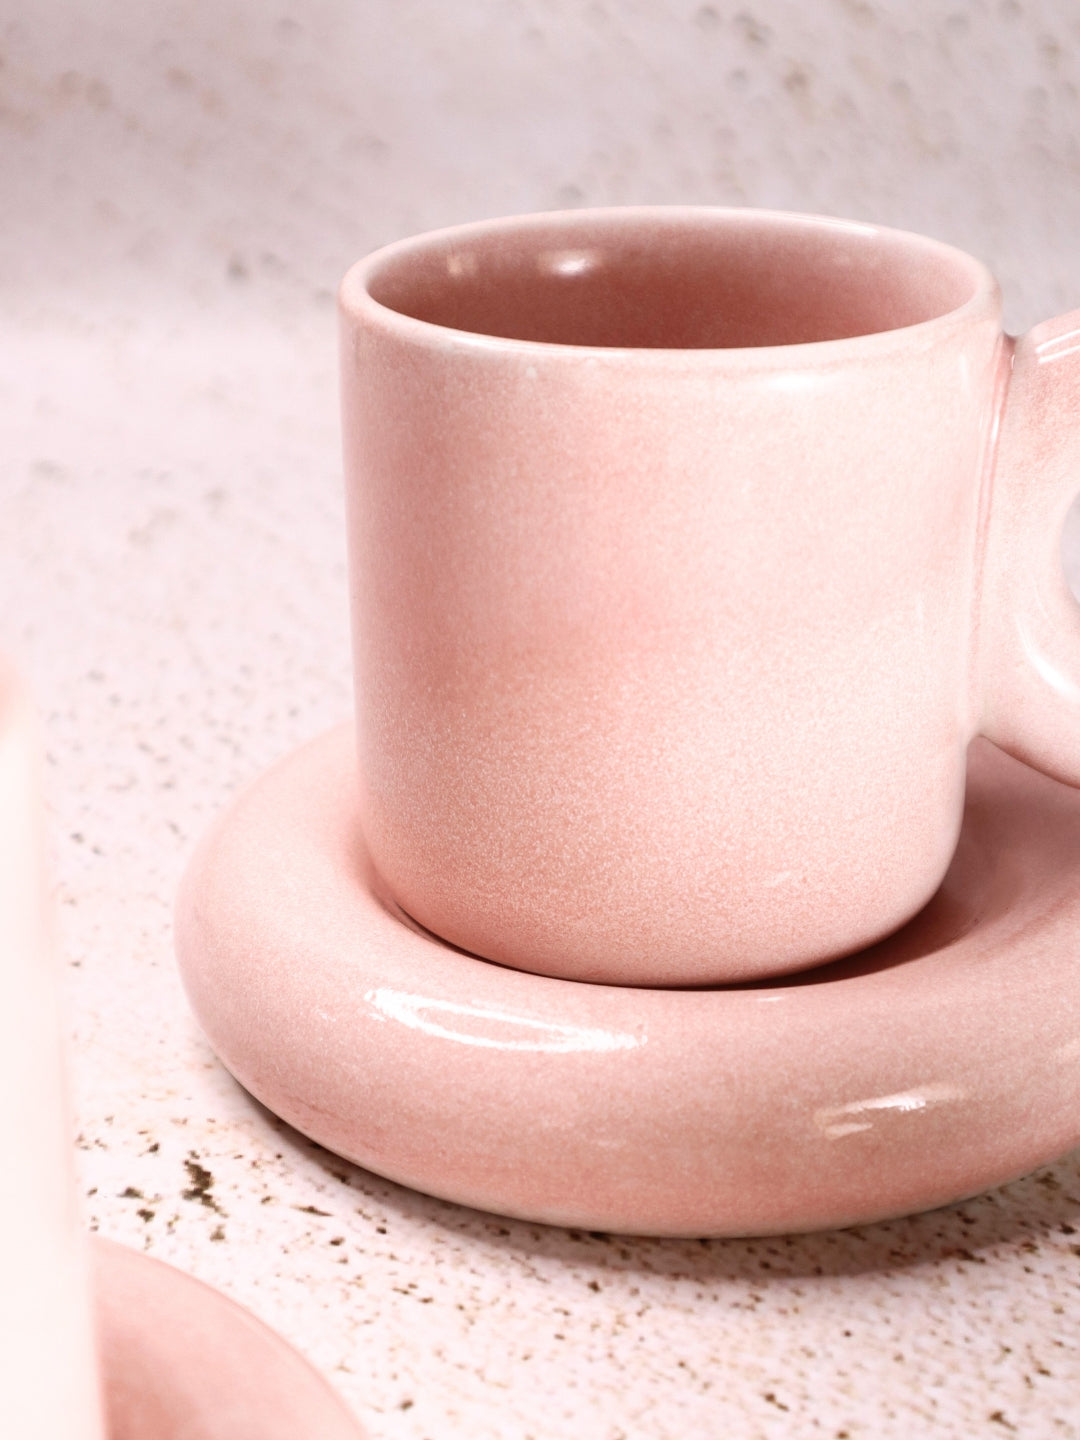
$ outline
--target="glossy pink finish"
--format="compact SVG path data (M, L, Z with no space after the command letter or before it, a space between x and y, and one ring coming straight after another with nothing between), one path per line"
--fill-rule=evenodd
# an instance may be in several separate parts
M1040 325L1018 341L1009 341L1009 389L997 455L984 584L985 613L981 652L983 705L982 731L1016 756L1070 783L1080 785L1080 608L1066 586L1061 557L1061 538L1065 516L1080 487L1080 310Z
M109 1440L363 1440L363 1433L325 1381L280 1337L226 1297L172 1267L111 1242L96 1239L93 1247L95 1292Z
M845 222L764 212L666 208L549 214L473 225L396 244L354 267L341 287L345 459L348 483L362 823L374 861L397 902L423 925L476 954L539 973L614 983L709 983L793 971L855 949L896 929L934 893L954 848L962 810L965 748L981 724L1020 754L1080 783L1077 616L1014 599L1044 583L1066 489L1042 473L1080 447L1071 368L1056 391L1032 362L1008 412L999 499L989 499L995 434L1011 361L993 277L972 258L923 238ZM984 589L987 648L978 650L983 508L993 513L997 538ZM1065 669L1063 685L1040 678L1043 653ZM999 628L1032 625L1045 652Z
M39 791L39 738L31 705L10 670L0 661L0 1129L0 1435L11 1440L103 1440L88 1296L83 1236L75 1199L72 1133L63 1072L53 949L43 859L42 810Z
M199 849L180 892L176 930L181 971L197 1015L223 1062L256 1097L314 1140L380 1174L448 1199L513 1216L592 1229L672 1235L763 1233L839 1226L937 1206L1019 1175L1080 1142L1080 793L1047 779L980 740L971 751L964 830L945 883L926 910L895 937L857 957L774 983L705 990L630 989L539 977L470 957L409 924L380 885L358 827L353 738L344 728L298 751L244 793Z

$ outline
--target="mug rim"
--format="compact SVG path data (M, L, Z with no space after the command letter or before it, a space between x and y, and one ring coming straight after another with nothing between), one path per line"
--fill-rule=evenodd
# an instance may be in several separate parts
M875 353L937 340L954 330L993 317L1000 327L1002 302L999 284L987 265L954 245L916 232L834 216L767 208L696 205L638 205L538 211L484 219L413 234L382 246L354 263L345 273L338 290L338 310L342 321L361 322L429 347L527 354L550 361L578 357L659 364L672 361L715 365L726 357L744 364L786 365L827 359L868 358ZM958 305L914 323L847 336L778 344L681 348L582 344L512 337L462 329L407 314L375 298L370 287L391 265L421 257L446 246L556 225L577 226L590 223L704 220L727 227L758 223L774 228L826 229L902 246L910 256L936 257L970 280L972 292Z

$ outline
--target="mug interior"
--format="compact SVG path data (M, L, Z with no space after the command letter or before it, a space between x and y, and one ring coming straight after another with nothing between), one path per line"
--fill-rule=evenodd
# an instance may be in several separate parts
M840 221L757 212L656 210L648 211L594 211L493 222L438 233L383 251L367 271L367 290L372 299L394 312L441 327L513 340L575 346L647 349L719 349L791 345L851 338L920 324L958 309L974 297L984 277L981 265L960 252L923 237Z

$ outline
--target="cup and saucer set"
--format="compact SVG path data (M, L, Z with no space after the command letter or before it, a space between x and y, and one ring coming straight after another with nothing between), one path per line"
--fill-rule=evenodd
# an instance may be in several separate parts
M859 223L759 211L666 207L552 213L462 226L392 245L352 268L340 289L342 383L356 722L314 740L251 784L199 845L177 897L175 947L188 996L215 1052L246 1090L303 1134L368 1170L427 1193L506 1216L605 1232L687 1237L758 1235L848 1226L944 1205L1019 1176L1080 1143L1080 613L1064 579L1059 537L1080 476L1080 311L1016 339L1003 333L997 283L979 262L939 242ZM187 1287L107 1248L99 1256L98 1302L118 1338L99 1364L135 1419L105 1430L111 1440L162 1440L193 1399L194 1341L148 1367L180 1387L154 1421L145 1357L133 1356L126 1285ZM290 1380L293 1411L253 1436L358 1434L320 1380L243 1312L198 1286L221 1364ZM208 1440L249 1431L173 1429Z
M390 246L350 270L340 292L342 382L357 723L313 741L255 782L202 842L183 884L175 917L178 960L195 1011L221 1061L252 1094L305 1135L367 1169L433 1195L511 1217L611 1232L706 1237L833 1228L939 1206L1019 1176L1080 1142L1080 734L1080 611L1064 581L1059 537L1080 476L1080 313L1007 337L994 277L976 260L936 241L856 223L751 210L638 208L534 215L455 228Z

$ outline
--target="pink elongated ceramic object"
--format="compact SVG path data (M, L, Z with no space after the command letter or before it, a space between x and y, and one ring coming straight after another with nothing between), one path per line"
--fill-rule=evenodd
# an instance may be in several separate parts
M96 1238L93 1248L94 1280L108 1440L363 1440L363 1433L329 1385L284 1340L226 1297L173 1267L114 1243Z
M1002 333L998 285L978 261L926 238L820 217L671 207L524 216L457 228L395 244L353 267L341 287L343 405L363 833L376 866L399 905L425 927L475 954L537 973L619 984L709 984L795 971L868 945L908 920L940 885L960 831L967 745L978 731L1055 776L1080 784L1080 621L1060 575L1060 521L1079 477L1080 313L1015 343Z
M52 942L44 870L37 727L31 704L10 669L0 662L0 1154L0 1433L12 1440L104 1440L89 1303L84 1242L75 1201L70 1120L63 1072Z
M839 1226L935 1207L1018 1176L1080 1143L1080 795L979 740L970 751L963 831L946 879L928 906L895 936L851 959L772 983L686 990L593 985L529 974L470 956L423 931L398 910L376 873L359 827L353 735L346 727L297 751L243 793L197 851L179 895L175 930L180 967L192 1005L218 1055L247 1090L307 1136L379 1174L442 1197L506 1215L606 1231L693 1236L780 1232Z

